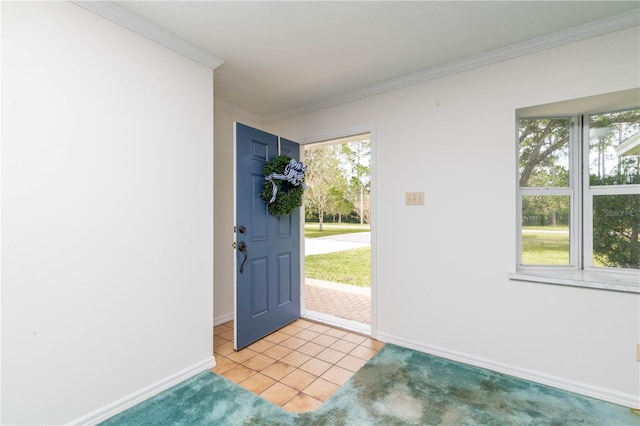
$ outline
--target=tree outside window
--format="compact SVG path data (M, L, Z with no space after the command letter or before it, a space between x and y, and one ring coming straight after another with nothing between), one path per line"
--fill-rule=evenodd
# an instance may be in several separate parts
M519 166L520 244L521 265L559 266L632 269L639 269L640 194L640 109L572 117L523 118L519 120Z
M365 224L370 222L370 183L371 179L369 163L371 150L368 135L364 135L360 140L353 140L346 143L305 147L305 162L307 169L305 180L309 188L305 193L305 209L306 219L312 221L319 221L319 231L323 231L323 224L327 221L340 223L344 221Z

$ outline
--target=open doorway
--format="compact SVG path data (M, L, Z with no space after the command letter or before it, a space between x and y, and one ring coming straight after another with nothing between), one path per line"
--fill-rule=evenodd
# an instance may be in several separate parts
M306 182L310 188L305 192L305 260L304 295L305 317L371 335L372 310L371 295L372 278L371 269L371 141L369 132L347 137L305 145Z

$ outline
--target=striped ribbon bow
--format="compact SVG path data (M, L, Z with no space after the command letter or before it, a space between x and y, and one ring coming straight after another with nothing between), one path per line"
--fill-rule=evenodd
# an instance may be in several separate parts
M301 162L291 159L289 163L284 169L283 174L273 172L270 176L265 176L265 180L272 182L272 197L268 204L272 203L276 200L277 190L277 186L274 181L274 179L285 180L295 186L301 186L305 190L307 189L307 185L303 182L304 174L306 170L306 166Z

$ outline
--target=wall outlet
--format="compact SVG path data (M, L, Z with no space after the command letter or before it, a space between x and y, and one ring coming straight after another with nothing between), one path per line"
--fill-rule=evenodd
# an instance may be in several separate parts
M407 192L406 195L406 205L424 205L424 192Z

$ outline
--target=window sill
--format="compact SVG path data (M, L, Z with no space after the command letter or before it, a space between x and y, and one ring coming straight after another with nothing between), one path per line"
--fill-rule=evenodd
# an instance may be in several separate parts
M542 271L522 271L509 274L509 279L513 280L572 286L586 288L635 293L640 293L640 277L636 274L593 271L578 271L574 270L570 271L565 270L561 271L555 271L546 270Z

